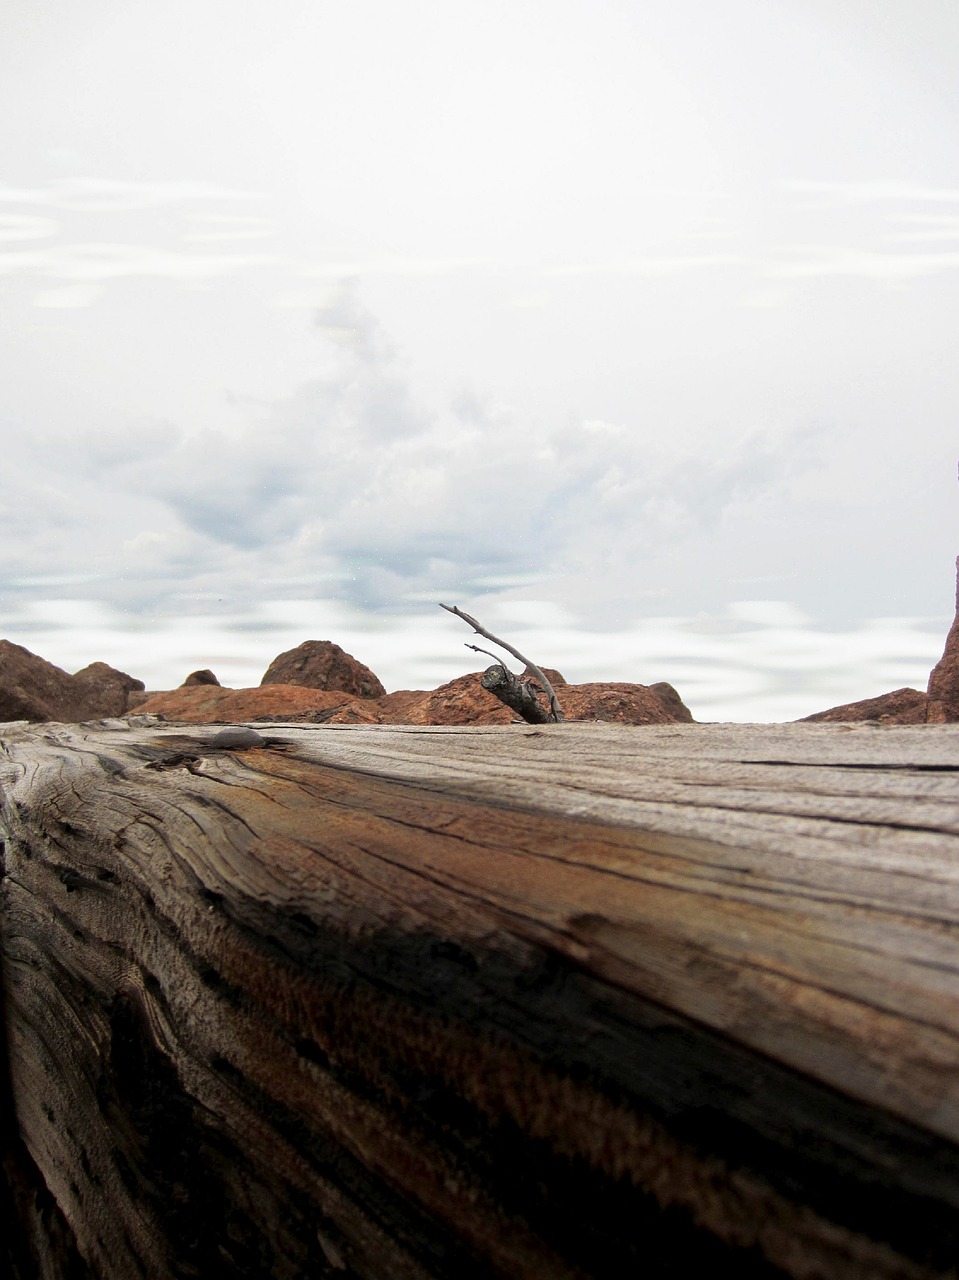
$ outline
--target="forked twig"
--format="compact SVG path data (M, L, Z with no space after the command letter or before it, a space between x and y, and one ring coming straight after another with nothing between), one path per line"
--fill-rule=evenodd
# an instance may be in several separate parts
M455 606L440 604L440 607L460 618L473 628L475 632L501 647L525 665L541 686L548 698L551 716L554 721L558 722L564 719L558 700L551 684L539 667L513 646L490 632L472 616ZM473 645L465 646L480 652L489 653ZM513 674L507 671L507 675Z

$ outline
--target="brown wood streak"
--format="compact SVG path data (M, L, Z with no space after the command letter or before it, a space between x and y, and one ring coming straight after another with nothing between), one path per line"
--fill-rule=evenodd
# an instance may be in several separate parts
M13 1087L25 1142L95 1275L290 1274L541 1277L669 1273L683 1247L700 1270L733 1248L739 1275L925 1276L950 1274L959 1232L959 782L959 736L925 729L926 738L804 725L793 733L676 727L655 731L568 724L541 729L432 732L269 728L266 749L209 751L203 728L1 730L6 854L2 924ZM220 1237L192 1239L200 1208L225 1224Z

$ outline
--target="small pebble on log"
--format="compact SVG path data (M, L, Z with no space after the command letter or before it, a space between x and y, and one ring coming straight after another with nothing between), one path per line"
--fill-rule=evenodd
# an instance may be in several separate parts
M229 727L219 731L209 740L208 745L213 748L222 749L248 748L264 746L265 742L264 738L254 730L244 727Z

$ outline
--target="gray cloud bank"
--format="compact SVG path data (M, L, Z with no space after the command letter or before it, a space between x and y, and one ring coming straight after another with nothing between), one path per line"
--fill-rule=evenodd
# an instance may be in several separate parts
M538 424L467 394L440 410L417 401L399 360L373 321L348 293L317 316L320 330L338 349L336 368L280 403L240 406L232 433L144 420L73 435L67 431L31 432L11 441L15 483L4 510L9 588L49 573L82 591L92 574L102 582L105 596L128 610L154 610L192 593L265 599L311 581L366 609L404 611L429 592L469 592L504 584L632 565L712 533L730 508L775 499L815 464L816 433L805 429L772 439L753 434L711 451L679 449L652 426L628 426L592 420ZM636 603L636 590L620 579L616 609Z

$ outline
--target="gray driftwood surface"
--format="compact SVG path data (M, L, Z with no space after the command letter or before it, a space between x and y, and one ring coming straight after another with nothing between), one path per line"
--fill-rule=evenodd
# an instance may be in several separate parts
M616 726L578 723L467 729L258 725L262 745L212 745L218 727L115 723L0 727L3 875L0 908L9 1100L4 1117L8 1267L19 1277L363 1277L369 1280L708 1276L866 1278L956 1276L959 1262L959 726Z

